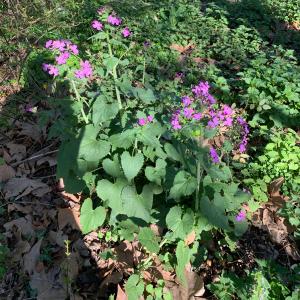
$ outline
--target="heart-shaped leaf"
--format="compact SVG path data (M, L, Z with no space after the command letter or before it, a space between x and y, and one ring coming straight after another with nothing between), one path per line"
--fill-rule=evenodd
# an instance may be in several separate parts
M92 200L89 198L84 201L84 202L81 208L80 215L80 222L82 226L82 232L85 234L91 232L91 231L96 229L104 223L106 216L106 211L104 207L101 206L97 207L94 211Z
M106 173L114 177L120 177L122 176L122 172L119 161L118 156L119 155L114 155L113 160L108 159L108 158L104 160L102 164L104 169Z
M144 157L142 153L138 153L134 156L131 156L128 151L124 152L123 152L121 156L121 164L125 175L128 180L129 181L130 181L135 178L141 169L143 165L144 161Z

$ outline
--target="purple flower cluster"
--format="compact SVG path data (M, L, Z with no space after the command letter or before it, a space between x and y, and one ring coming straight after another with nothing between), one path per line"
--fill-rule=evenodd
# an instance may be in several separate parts
M242 140L240 144L239 145L239 151L242 153L246 151L246 147L248 143L248 139L249 131L250 133L249 127L247 123L242 117L238 117L237 120L237 121L242 128Z
M123 21L122 20L122 19L117 16L113 14L110 14L105 21L102 17L102 21L106 22L111 25L117 27L121 25ZM91 26L94 30L101 31L103 30L104 26L101 22L97 20L93 20L91 24ZM127 38L131 36L132 34L132 33L128 27L125 27L121 32L121 33L124 38ZM97 12L100 16L105 12L106 8L105 6L98 8Z
M92 68L90 62L86 60L87 61L81 61L80 65L81 67L80 69L75 71L75 77L79 78L80 79L87 78L91 76L92 76Z
M210 155L211 157L213 162L216 163L220 163L220 160L217 152L211 145L210 150Z
M58 65L62 65L65 64L71 55L72 54L77 55L80 53L76 44L72 44L70 41L66 40L48 40L45 45L45 48L50 50L53 51L58 52L58 54L55 58L55 60ZM42 69L46 72L54 77L58 76L59 75L59 71L57 67L51 64L42 63Z
M138 121L138 125L143 126L144 126L149 123L153 121L154 117L150 115L146 118L140 118Z
M240 117L236 117L236 111L227 105L219 105L218 109L216 105L217 101L209 92L210 86L208 82L199 82L199 84L193 87L192 90L193 96L184 95L181 99L181 107L172 114L171 121L171 127L177 131L181 129L185 125L191 122L196 122L200 121L207 125L208 128L218 128L220 133L226 132L233 127L242 127L242 139L239 145L239 151L244 153L248 141L249 127L246 121ZM210 150L210 155L214 163L219 163L220 159L215 148L211 147Z
M122 19L118 17L113 15L109 15L107 19L107 22L112 25L115 26L120 26L122 22Z
M211 109L210 109L208 113L210 117L210 120L208 121L208 125L210 128L214 128L220 125L221 126L228 127L232 127L233 123L234 111L228 105L224 105L221 110L215 111L217 110Z
M196 98L200 98L204 104L207 104L212 105L216 103L216 99L209 93L210 86L208 82L199 82L199 84L193 87L192 90L193 93Z
M93 20L91 24L92 28L98 31L101 31L103 28L103 24L97 20Z

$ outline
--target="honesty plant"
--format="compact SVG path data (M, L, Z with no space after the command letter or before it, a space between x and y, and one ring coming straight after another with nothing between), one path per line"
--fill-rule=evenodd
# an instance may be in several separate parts
M127 56L133 47L144 47L147 45L130 45L131 32L129 28L120 28L124 21L107 8L98 10L98 20L92 21L92 28L99 32L91 37L92 46L87 59L83 60L74 51L76 45L64 40L47 42L46 46L54 55L53 59L57 62L51 66L59 71L54 74L65 87L69 83L71 101L61 101L56 104L60 109L61 116L51 129L62 139L58 157L58 177L64 178L66 190L73 193L82 192L87 197L83 204L81 214L81 223L85 233L94 230L105 223L120 231L120 238L132 240L137 237L144 248L150 253L149 263L153 257L152 253L162 253L171 247L176 261L174 268L179 278L184 281L184 267L197 252L197 247L189 247L183 241L193 230L196 236L195 243L201 242L201 232L221 230L226 233L242 234L247 228L246 215L241 216L241 207L250 200L251 196L239 189L239 183L234 181L230 168L223 162L214 145L215 134L229 135L233 127L243 128L242 144L246 146L249 131L246 123L230 106L219 104L210 91L210 83L202 81L191 89L191 94L181 98L181 104L171 103L152 87L146 75L146 66L131 66ZM165 233L157 238L150 229L144 229L151 223L165 224ZM42 68L50 73L49 63ZM138 284L139 278L134 278L134 282ZM142 69L142 74L134 71ZM173 106L173 112L168 108Z

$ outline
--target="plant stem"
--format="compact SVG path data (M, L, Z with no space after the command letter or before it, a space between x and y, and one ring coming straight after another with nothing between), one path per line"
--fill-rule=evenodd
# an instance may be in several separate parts
M199 192L200 188L201 174L202 176L201 171L201 165L200 160L198 160L197 165L197 186L195 200L195 210L198 211L199 209Z
M119 105L119 109L121 110L123 108L121 98L120 92L117 86L117 79L118 81L117 71L116 69L117 65L113 67L112 73L114 80L115 84L115 88L117 100ZM110 57L112 58L113 57L112 46L111 48L109 34L108 32L106 36L107 38L108 48Z
M146 59L144 56L143 70L143 75L142 80L143 86L145 83L145 79L146 65Z
M83 106L83 102L81 100L81 98L79 94L74 81L72 80L71 79L72 84L77 100L82 103L81 110L81 113L84 120L87 125L89 122L88 118L84 111Z

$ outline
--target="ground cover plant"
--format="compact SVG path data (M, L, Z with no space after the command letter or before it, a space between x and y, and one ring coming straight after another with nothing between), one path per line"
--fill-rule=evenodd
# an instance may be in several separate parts
M212 298L217 299L299 299L299 159L299 102L300 86L298 49L290 40L291 34L299 39L297 2L258 1L167 1L152 1L97 1L76 3L61 0L49 6L49 10L64 29L48 27L51 20L38 20L26 29L37 43L26 59L18 79L23 88L18 98L32 91L19 113L30 125L14 124L18 129L2 137L25 137L24 146L31 155L24 158L20 144L7 141L1 149L2 162L1 193L7 211L0 212L6 221L0 241L0 276L4 278L1 293L8 296L7 288L19 259L24 271L14 277L25 292L13 294L21 298L46 299L182 299ZM31 39L19 38L13 47L32 47ZM277 39L277 23L283 26L288 36L283 40ZM37 0L31 13L34 18L43 2ZM45 162L52 175L38 173ZM26 206L35 202L36 197L46 208ZM12 264L5 261L14 245L19 245L12 251ZM13 124L7 116L4 123L7 130ZM10 32L4 26L5 38L11 41ZM11 12L10 1L0 7ZM30 9L26 4L20 3L20 11ZM31 152L37 146L43 150ZM45 35L39 36L45 27Z

